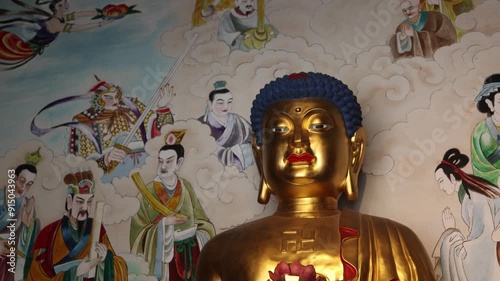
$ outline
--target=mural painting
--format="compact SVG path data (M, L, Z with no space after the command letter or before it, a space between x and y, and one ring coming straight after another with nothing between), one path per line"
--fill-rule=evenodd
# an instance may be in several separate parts
M210 92L205 114L198 118L199 121L210 126L211 136L215 138L218 144L218 149L214 152L223 164L229 166L236 166L240 172L253 163L253 155L251 145L251 132L250 123L240 115L230 112L232 107L233 99L232 93L225 87L226 81L218 81L214 83L215 90Z
M95 29L113 23L114 19L119 19L129 14L140 13L140 11L134 9L135 6L128 6L124 4L116 5L110 4L101 9L70 12L70 0L55 0L41 1L37 0L35 4L30 3L17 0L12 0L19 10L0 10L0 16L8 19L0 21L0 37L2 41L0 52L0 64L3 70L13 69L21 66L27 63L38 55L42 54L47 46L57 39L61 32L67 33L85 31ZM99 20L82 24L76 22L81 18L88 18L92 20L100 19ZM30 38L24 39L20 36L26 36L29 32L34 33ZM23 34L18 34L8 31L15 28ZM28 28L26 24L32 24Z
M138 197L140 204L139 212L132 218L130 238L131 252L144 255L146 260L149 264L150 272L160 280L194 280L194 269L202 246L215 235L215 228L206 215L196 196L192 186L187 180L179 178L176 173L184 159L184 148L181 143L185 131L175 131L167 135L165 145L159 150L157 174L153 181L145 185L138 174L131 175L140 179L134 181L142 193Z
M42 229L33 246L33 259L27 275L26 280L51 280L58 278L73 280L83 276L94 279L103 280L122 280L127 278L127 268L124 260L115 254L104 228L100 223L95 223L94 219L89 217L89 210L93 205L95 185L91 170L64 175L64 182L68 187L68 193L65 204L66 214L60 219L48 225ZM94 250L97 256L91 255ZM94 239L98 242L93 243Z
M362 181L371 188L360 188L361 212L402 222L415 231L434 260L436 278L443 280L497 280L500 275L499 187L497 104L500 56L499 0L386 0L382 1L292 0L103 1L35 0L13 0L4 2L0 10L0 60L2 92L0 100L2 143L0 154L0 280L52 280L63 277L67 280L193 280L198 254L212 237L246 222L273 214L276 204L274 196L266 206L256 203L261 179L251 151L252 136L249 121L251 102L266 83L287 74L301 72L322 72L338 78L352 89L361 106L367 142Z
M97 84L92 87L87 94L60 99L44 107L37 115L54 106L80 99L90 100L91 107L74 116L72 121L60 124L47 129L38 128L34 118L30 129L34 135L41 136L60 127L70 127L69 153L95 160L105 173L104 181L108 181L119 174L114 171L122 170L122 175L127 175L131 168L140 165L144 152L144 143L151 138L160 135L160 129L166 124L171 124L175 121L169 107L169 102L175 94L172 86L166 85L158 89L159 98L154 110L146 110L147 106L135 97L123 97L123 91L120 87L102 80L95 76ZM138 123L139 119L144 121Z
M406 18L398 27L396 31L396 35L392 37L390 43L394 58L414 56L432 57L434 53L439 47L451 45L456 42L456 31L450 19L445 15L439 12L429 11L423 11L421 6L419 0L401 1L401 8Z
M254 1L256 0L236 0L234 8L224 13L220 20L218 30L218 39L227 43L231 50L237 49L245 51L255 48L260 49L270 40L276 36L278 32L273 26L269 24L269 20L264 16L264 1L262 0Z
M26 154L25 159L26 163L20 165L15 168L8 171L9 176L8 185L4 187L0 197L0 215L1 219L0 230L0 259L2 263L0 266L0 275L3 280L12 280L12 276L16 275L16 280L22 279L26 275L25 268L29 268L32 256L33 241L37 234L38 226L36 219L34 207L34 198L25 198L26 193L32 186L37 175L36 165L41 159L38 151ZM11 256L15 257L16 251L10 251L11 246L17 244L17 260L20 265L14 272L8 270L7 264ZM14 219L22 221L20 223L14 223ZM9 233L15 233L18 235L12 235Z
M469 229L469 233L462 234L456 227L455 217L448 206L444 209L442 215L443 225L445 230L436 246L434 256L439 258L439 264L436 265L439 270L442 280L472 280L476 279L487 280L497 280L500 276L500 269L498 262L497 241L492 240L493 231L499 226L497 215L500 205L500 191L496 185L483 178L470 174L465 173L462 169L469 162L469 158L457 149L450 149L446 153L442 161L436 168L436 178L442 191L449 195L456 193L462 208L461 216Z

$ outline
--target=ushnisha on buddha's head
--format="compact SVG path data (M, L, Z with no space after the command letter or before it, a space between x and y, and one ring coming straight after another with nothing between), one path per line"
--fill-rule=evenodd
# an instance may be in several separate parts
M279 78L266 85L255 98L251 111L251 121L254 134L253 148L256 160L262 179L262 184L258 199L260 203L267 203L272 192L280 199L314 197L329 197L338 198L343 191L349 200L357 199L357 181L364 154L365 132L361 124L362 119L360 105L350 89L340 81L329 75L317 73L296 73Z

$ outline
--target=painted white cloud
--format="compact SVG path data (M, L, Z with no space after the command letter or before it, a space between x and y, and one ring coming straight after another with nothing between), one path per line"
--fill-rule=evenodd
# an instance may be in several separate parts
M475 7L471 12L462 14L458 16L455 20L455 25L467 31L478 31L488 35L490 35L497 32L500 24L500 20L497 13L499 6L499 2L494 0L490 0L478 5L477 2Z
M128 275L128 281L157 281L158 279L153 276L149 276L149 265L142 256L138 256L133 254L119 254L125 261L127 265Z

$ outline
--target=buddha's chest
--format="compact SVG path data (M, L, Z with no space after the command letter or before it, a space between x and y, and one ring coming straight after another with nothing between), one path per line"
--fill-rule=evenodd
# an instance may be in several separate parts
M339 226L338 216L319 219L297 219L291 220L277 219L252 231L252 237L247 237L240 242L241 253L245 253L235 261L241 263L238 267L246 278L230 280L270 280L270 272L275 273L277 266L281 263L290 264L297 261L304 266L312 265L317 273L327 277L331 280L343 280L344 272L347 266L354 264L356 259L353 254L357 255L357 239L356 232ZM354 261L346 261L345 255Z

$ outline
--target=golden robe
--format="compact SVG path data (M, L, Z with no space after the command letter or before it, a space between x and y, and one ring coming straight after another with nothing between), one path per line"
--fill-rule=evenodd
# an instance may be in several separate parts
M332 280L356 281L430 281L434 280L432 264L426 251L418 238L408 227L387 219L365 215L348 210L319 217L289 217L276 214L270 217L248 223L222 233L211 239L203 249L199 259L196 281L260 281L269 279L269 271L273 271L280 262L290 263L297 261L304 265L313 264L317 273Z

